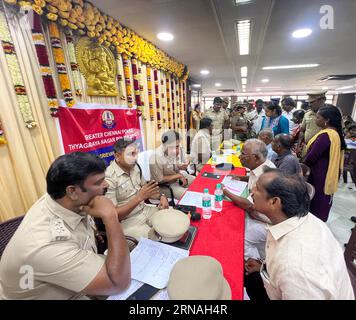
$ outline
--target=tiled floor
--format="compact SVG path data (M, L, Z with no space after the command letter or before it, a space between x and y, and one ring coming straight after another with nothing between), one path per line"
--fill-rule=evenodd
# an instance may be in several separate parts
M348 184L344 184L341 178L339 185L339 189L334 196L334 201L329 218L327 223L336 238L344 249L344 243L347 243L349 239L351 234L351 229L356 225L350 219L351 216L356 216L356 190L355 185L351 183L351 176L348 179ZM352 186L352 189L347 188Z

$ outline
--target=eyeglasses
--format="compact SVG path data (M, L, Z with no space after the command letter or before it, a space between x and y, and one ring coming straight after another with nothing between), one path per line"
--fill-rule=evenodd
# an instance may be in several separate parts
M253 153L251 154L246 154L242 152L240 153L240 157L249 157L255 155L257 155Z

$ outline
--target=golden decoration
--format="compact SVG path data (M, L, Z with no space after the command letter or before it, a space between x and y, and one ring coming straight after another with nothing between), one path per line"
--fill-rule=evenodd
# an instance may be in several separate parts
M87 81L87 93L91 96L117 96L118 92L116 86L116 78L117 72L115 60L113 53L107 48L91 41L88 37L83 37L78 42L76 46L76 55L79 69L86 79Z

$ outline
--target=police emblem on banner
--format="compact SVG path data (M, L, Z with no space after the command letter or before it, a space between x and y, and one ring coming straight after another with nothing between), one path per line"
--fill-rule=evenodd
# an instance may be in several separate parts
M105 110L102 114L102 126L107 129L113 129L116 125L115 118L114 114L110 111L109 110Z

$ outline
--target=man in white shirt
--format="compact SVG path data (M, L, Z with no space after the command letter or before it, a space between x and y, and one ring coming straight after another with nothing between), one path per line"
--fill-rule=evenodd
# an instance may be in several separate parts
M213 128L212 123L212 119L208 118L203 118L200 122L200 128L198 132L195 136L192 142L191 147L190 160L191 158L191 164L195 165L198 172L200 172L204 165L204 164L208 162L211 156L211 136Z
M282 300L354 300L354 294L344 258L342 249L326 224L308 212L310 203L307 186L303 179L295 175L289 175L279 170L270 170L261 176L253 189L253 196L255 210L264 213L270 220L272 225L268 226L266 249L266 258L265 263L254 259L247 260L245 267L248 275L245 280L246 289L251 299L261 297L262 287L252 287L258 282L249 280L252 275L261 277L264 287L269 299Z
M252 258L258 259L264 256L264 250L267 233L266 223L270 222L265 216L255 212L251 195L247 198L236 196L230 192L223 186L223 193L232 200L234 204L246 211L245 226L245 244L244 253L245 259ZM258 179L263 173L265 168L275 168L275 166L270 160L266 159L267 155L266 145L262 141L255 139L251 139L246 141L241 151L240 160L243 166L251 170L249 177L245 176L234 176L235 179L248 182L249 193L255 185Z
M259 99L255 101L255 103L257 114L257 118L254 119L252 128L252 132L257 135L259 134L259 133L262 129L262 125L263 121L266 117L265 111L264 108L264 104L263 100Z
M286 117L288 119L289 123L289 133L292 135L297 124L292 121L294 111L296 111L296 103L291 97L287 97L282 100L282 108L283 110L282 115Z

